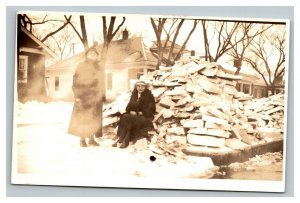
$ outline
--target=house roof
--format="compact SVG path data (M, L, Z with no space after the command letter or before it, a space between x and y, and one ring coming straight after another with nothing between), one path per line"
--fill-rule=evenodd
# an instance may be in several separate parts
M24 33L35 42L42 48L47 55L55 59L58 59L58 56L47 46L37 38L30 32L25 28L22 25L21 27L21 31Z
M153 44L150 48L150 50L156 50L157 48L157 41L153 41ZM174 43L174 51L178 51L180 50L182 46L178 45L179 44ZM171 47L172 43L172 41L168 40L166 45L166 49L167 48ZM166 40L161 40L162 45L164 45L166 42ZM185 49L184 48L183 53L190 52L189 50Z
M112 41L109 46L107 55L106 64L109 65L125 63L145 62L156 63L157 59L144 47L143 41L141 37L133 38L124 40L120 40ZM85 51L75 55L67 59L61 61L47 68L49 70L68 68L76 68L77 64L85 59ZM101 54L103 44L94 46Z

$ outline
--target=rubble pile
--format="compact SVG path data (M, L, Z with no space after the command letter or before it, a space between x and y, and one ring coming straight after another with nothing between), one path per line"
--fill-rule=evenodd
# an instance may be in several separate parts
M257 127L277 127L282 128L283 124L283 95L277 95L273 97L253 100L252 96L237 91L235 87L238 80L242 80L242 76L234 75L227 73L218 63L202 61L197 57L188 57L176 62L174 66L170 67L161 67L157 70L141 76L141 79L149 82L151 90L155 98L157 112L153 121L156 131L156 141L162 140L168 144L176 142L184 145L189 144L196 146L204 146L216 148L227 146L227 147L237 149L237 144L241 146L264 142L263 137L258 136ZM130 96L130 92L126 96L121 97L127 101L122 101L115 102L106 108L104 112L105 117L110 119L112 115L117 112L124 112Z
M246 113L250 112L251 116L250 114L248 117L250 121L249 122L253 121L257 122L258 127L262 127L273 128L279 129L283 131L284 127L284 95L282 94L277 94L266 98L254 99L252 100L244 106L245 110L245 114Z

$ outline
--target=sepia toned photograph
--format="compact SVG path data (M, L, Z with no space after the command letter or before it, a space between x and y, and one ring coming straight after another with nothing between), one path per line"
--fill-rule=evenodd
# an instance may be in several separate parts
M289 21L284 19L252 19L192 16L175 16L128 14L87 13L19 11L16 15L16 30L14 120L11 184L94 187L137 188L240 191L285 192L285 175L288 77Z

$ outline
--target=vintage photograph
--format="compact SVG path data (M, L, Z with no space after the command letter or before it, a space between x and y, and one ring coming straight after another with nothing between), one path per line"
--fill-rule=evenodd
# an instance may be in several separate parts
M177 16L126 14L19 11L16 15L16 39L14 117L12 169L11 184L70 186L205 190L281 192L285 191L285 174L287 110L289 27L289 21L284 19L248 19L194 16Z

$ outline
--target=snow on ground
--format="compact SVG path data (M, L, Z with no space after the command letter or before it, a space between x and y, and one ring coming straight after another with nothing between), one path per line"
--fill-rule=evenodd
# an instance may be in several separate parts
M214 166L210 158L202 157L190 157L188 161L177 158L174 162L174 157L168 157L155 154L149 149L150 147L142 141L133 146L132 145L125 149L114 148L110 146L113 142L111 133L104 134L99 140L100 146L83 148L79 146L79 138L67 133L68 126L72 110L72 103L68 102L52 102L47 104L34 101L23 104L19 103L17 112L16 123L16 128L14 134L14 155L16 163L14 171L19 175L28 175L32 174L37 175L45 175L51 177L59 176L78 177L92 176L96 174L97 178L102 177L109 177L113 178L124 177L142 177L173 178L188 177L207 178L210 174L211 170ZM150 156L155 156L157 160L151 161Z

